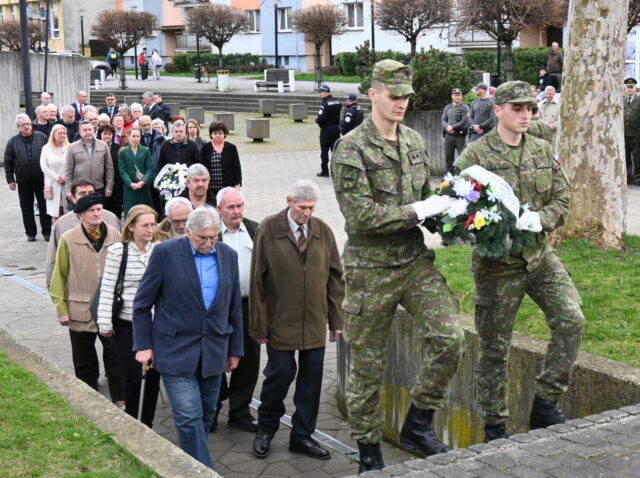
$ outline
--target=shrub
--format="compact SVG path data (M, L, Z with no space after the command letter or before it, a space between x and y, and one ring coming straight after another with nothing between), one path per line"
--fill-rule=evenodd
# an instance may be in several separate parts
M336 65L339 69L339 74L345 76L354 76L359 74L358 71L357 53L353 52L341 52L336 55L334 60Z
M174 73L176 70L175 65L172 63L166 63L164 66L164 70L169 73Z
M323 66L322 69L322 75L325 76L337 76L341 73L340 72L339 68L335 65L331 65L327 66Z
M549 47L526 47L522 48L513 48L515 75L515 79L525 81L536 84L539 76L539 71L541 67L546 67L547 55L550 49ZM466 51L463 57L463 61L471 70L488 72L493 73L496 71L496 51ZM505 51L503 47L501 51L501 77L504 82L506 77L505 64Z
M236 53L223 55L223 67L218 67L218 55L210 52L200 53L200 62L211 67L222 69L228 69L232 66L241 66L247 68L238 71L256 71L251 68L256 65L260 65L265 63L264 57L247 53ZM178 54L174 55L173 62L177 72L192 72L198 56L194 53L186 53L184 54Z
M412 99L412 107L416 109L429 110L442 108L451 101L451 88L459 88L466 92L472 85L471 72L461 59L451 53L431 48L427 50L422 49L415 56L412 63L413 71L413 86L416 93Z
M361 77L361 81L359 89L360 93L366 93L370 87L372 70L374 64L378 61L385 59L392 59L400 62L404 64L409 64L410 60L410 54L392 50L380 51L376 51L374 55L370 48L368 40L356 48L356 73Z

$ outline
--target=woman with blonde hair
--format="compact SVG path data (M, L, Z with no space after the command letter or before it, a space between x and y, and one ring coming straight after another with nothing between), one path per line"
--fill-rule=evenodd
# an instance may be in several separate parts
M198 121L194 119L188 119L186 123L187 129L188 139L193 141L196 143L199 153L206 142L201 138L200 133L200 127Z
M125 404L127 413L137 419L142 374L140 364L135 359L133 348L132 319L133 301L140 281L145 271L155 244L153 240L156 228L157 216L156 211L146 205L136 205L130 209L123 227L121 242L116 242L109 247L100 289L97 323L100 334L106 337L114 336L118 353L125 378ZM159 390L159 374L152 369L147 372L145 392L141 421L150 428L152 427ZM122 292L123 304L118 317L112 317L113 300L120 268L123 261L124 273L122 280Z
M47 215L49 213L53 224L64 212L64 206L66 202L65 172L66 162L66 155L70 144L67 137L67 130L62 124L57 124L52 127L48 143L42 149L40 160L40 165L44 175L44 194L46 202Z

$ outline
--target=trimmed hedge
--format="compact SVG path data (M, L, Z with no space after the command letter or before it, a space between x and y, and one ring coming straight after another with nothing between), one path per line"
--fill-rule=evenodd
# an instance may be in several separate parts
M246 67L246 69L232 68L237 71L260 71L267 67L264 57L247 53L235 53L223 55L223 62L224 67L219 68L232 69L229 67ZM176 54L173 58L173 62L176 72L191 72L196 63L197 55L194 53L187 53L185 54ZM200 62L209 66L209 71L213 68L218 68L218 54L207 53L200 53ZM259 68L254 68L259 65Z

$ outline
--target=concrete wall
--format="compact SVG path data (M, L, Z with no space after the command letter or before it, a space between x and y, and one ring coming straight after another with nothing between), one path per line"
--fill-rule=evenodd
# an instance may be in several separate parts
M0 159L0 165L4 165L4 150L8 139L18 133L15 124L15 117L20 111L20 92L23 88L22 71L22 58L20 52L0 52L0 69L3 73L2 87L0 91ZM48 59L48 69L47 90L53 94L53 102L60 108L64 105L75 101L75 92L80 89L84 89L89 92L91 61L87 58L58 56L51 55ZM31 64L32 90L36 92L41 92L43 87L44 71L44 55L35 55L30 55ZM34 103L34 108L39 103Z
M640 399L640 369L590 354L582 352L572 373L569 389L558 404L570 418L576 418L637 403ZM423 343L417 339L419 333L415 323L404 310L398 310L387 344L387 355L384 360L387 365L383 382L382 405L385 422L383 433L386 440L396 442L409 405L410 396L409 392L417 377ZM448 392L445 406L436 416L437 428L446 442L455 447L464 447L483 441L483 423L475 403L474 373L478 354L478 339L471 317L462 317L462 325L465 330L467 345L460 367ZM509 362L509 409L511 414L508 426L510 434L527 431L530 410L534 394L534 379L541 368L547 343L515 332ZM338 350L338 404L345 414L346 383L348 376L349 346L341 340Z
M443 175L445 168L442 128L440 123L442 115L442 111L407 111L403 123L420 133L424 141L425 147L430 159L430 170L432 175Z

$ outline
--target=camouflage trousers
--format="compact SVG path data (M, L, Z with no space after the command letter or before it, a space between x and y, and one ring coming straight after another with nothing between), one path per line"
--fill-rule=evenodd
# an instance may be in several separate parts
M448 287L444 278L434 266L432 260L426 252L404 267L374 268L370 269L345 267L346 298L343 304L346 322L345 337L351 348L351 359L347 389L347 401L352 437L364 443L379 443L381 439L382 416L380 392L384 377L386 343L398 304L402 305L417 322L419 333L424 340L423 355L418 379L411 391L412 401L418 407L424 409L441 407L449 383L456 371L464 349L464 334L458 323L458 300Z
M487 424L503 423L508 419L507 398L508 391L507 363L515 317L525 294L529 295L544 312L551 334L542 370L536 378L535 393L543 399L556 400L567 388L571 370L579 352L584 324L580 296L564 266L554 252L548 252L533 272L527 272L524 264L503 265L499 263L474 260L473 269L476 291L475 297L476 309L475 321L480 340L479 360L476 372L476 389L477 399Z

